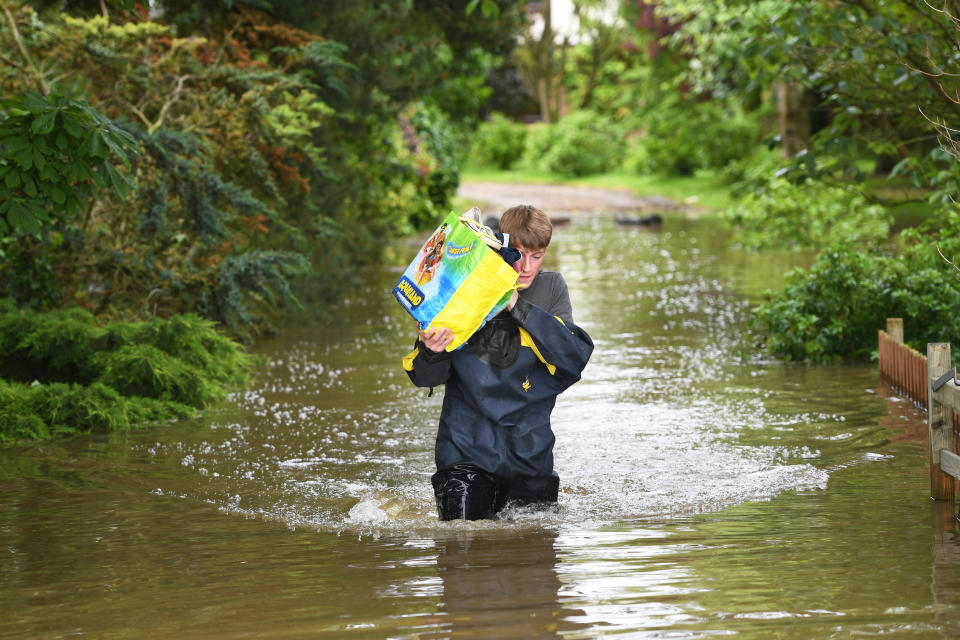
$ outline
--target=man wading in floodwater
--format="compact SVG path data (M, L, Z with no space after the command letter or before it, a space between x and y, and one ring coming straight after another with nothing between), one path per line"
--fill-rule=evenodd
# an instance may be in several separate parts
M553 504L557 502L559 479L553 468L553 447L555 439L549 422L557 395L577 381L594 348L589 335L574 324L567 286L559 272L539 272L552 235L552 226L545 212L527 205L509 208L501 217L499 230L510 236L510 245L521 251L518 286L505 310L490 320L459 349L453 352L444 351L454 338L449 328L435 328L420 334L414 350L403 363L415 386L430 387L446 384L435 452L437 472L431 477L441 520L490 518L508 504Z

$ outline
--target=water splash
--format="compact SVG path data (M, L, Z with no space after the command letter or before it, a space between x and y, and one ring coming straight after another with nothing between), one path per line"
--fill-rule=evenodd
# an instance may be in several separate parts
M751 335L746 325L751 296L738 288L744 277L729 262L714 229L690 224L659 234L617 230L598 217L580 220L557 234L549 256L566 275L578 322L592 334L597 349L580 382L559 398L554 415L556 468L562 480L559 507L549 512L508 511L499 522L504 526L587 526L649 517L666 518L717 510L746 501L763 500L786 491L815 491L825 487L832 469L878 461L870 449L882 444L875 418L883 409L882 400L862 390L873 385L870 370L791 367L775 363L742 362L737 355ZM157 491L213 504L226 511L318 530L364 532L428 530L453 526L437 522L430 483L433 441L443 394L412 388L398 364L414 339L412 323L388 294L394 274L386 270L344 304L339 323L298 330L262 348L269 361L254 385L202 420L208 426L189 435L143 444L145 457L190 470Z

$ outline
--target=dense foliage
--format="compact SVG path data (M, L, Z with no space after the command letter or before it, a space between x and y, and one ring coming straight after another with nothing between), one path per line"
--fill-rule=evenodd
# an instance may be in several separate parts
M562 176L574 177L602 173L613 169L622 161L625 149L622 129L606 116L583 110L574 113L555 123L538 128L531 134L526 152L527 163Z
M126 132L86 104L59 96L44 96L32 91L26 91L8 104L11 114L0 125L0 237L7 238L24 234L38 234L58 216L77 218L82 215L86 201L100 189L111 188L124 195L131 185L129 178L117 170L113 163L119 161L129 169L129 156L135 152L136 141Z
M777 248L800 249L816 249L841 241L860 243L868 246L886 240L890 230L890 215L884 207L868 202L861 189L857 185L833 186L808 179L795 184L785 177L772 177L764 185L749 193L741 200L724 212L724 220L735 229L735 241L748 249Z
M777 93L779 98L805 103L804 111L817 110L819 120L806 122L806 132L781 131L782 135L815 136L814 141L802 140L798 148L832 156L837 172L856 171L854 163L863 152L894 162L907 156L922 157L936 147L924 115L949 117L960 112L952 98L955 79L944 67L954 54L956 34L949 12L956 14L954 3L929 3L922 0L883 2L876 0L840 0L836 2L780 2L776 0L662 0L657 3L657 13L679 26L670 43L688 60L683 79L698 92L707 91L714 95L735 95L748 102L767 90Z
M480 165L488 165L503 170L508 170L520 161L525 151L528 132L526 126L513 121L501 114L495 112L483 123L479 126L471 148L470 160Z
M766 334L765 348L779 357L797 360L826 361L849 358L860 359L869 357L877 349L877 331L888 317L903 317L909 344L923 351L927 342L960 342L960 281L945 266L936 245L952 247L957 256L960 244L955 225L960 224L960 216L953 213L909 237L910 243L901 254L877 249L866 251L858 244L842 243L826 248L809 270L797 270L788 277L787 287L754 310L753 320Z
M146 5L126 0L46 2L18 5L0 0L0 213L0 295L19 309L47 312L79 306L65 316L23 314L49 323L52 339L92 351L81 361L41 363L21 359L36 338L14 332L2 337L14 356L0 358L0 387L4 440L45 436L55 431L112 428L186 413L218 396L225 382L209 365L184 361L186 342L171 350L114 328L96 336L88 311L105 320L166 318L199 341L213 330L194 313L245 339L272 326L271 319L307 299L315 312L352 284L363 263L376 260L389 237L432 224L447 209L458 185L468 139L491 92L483 80L511 49L525 20L518 2L483 0L415 1L335 0L318 9L301 3L168 2ZM233 381L242 378L241 366L228 371Z
M0 393L0 443L46 438L54 434L127 429L137 424L185 417L224 397L229 387L242 383L251 367L250 357L234 342L217 332L211 322L189 314L167 320L155 317L147 322L99 324L91 313L82 309L30 313L15 311L6 303L0 316Z
M960 183L956 51L960 36L960 2L929 3L923 0L808 2L728 0L640 0L621 4L620 20L606 22L601 31L593 18L581 25L580 44L556 37L552 49L534 38L518 50L517 68L540 73L527 82L541 99L541 116L551 124L533 126L527 139L524 166L571 177L625 168L645 176L687 176L712 171L726 180L735 203L722 214L738 245L748 250L795 249L823 251L813 268L792 273L786 288L756 310L753 319L765 332L764 350L776 357L813 361L867 357L875 349L876 331L888 316L903 316L914 341L960 339L954 318L960 317L953 267L937 251L952 248L960 234L954 204ZM491 119L477 145L476 160L507 168L489 148L511 158L508 123ZM890 236L905 221L893 213L905 210L929 217L928 225ZM582 16L598 2L575 1L575 12ZM557 96L567 95L568 114L556 109Z
M489 2L371 2L327 2L322 13L284 2L260 3L261 10L231 3L169 3L133 14L112 3L110 15L91 15L92 4L71 3L41 11L4 4L0 30L0 87L14 99L0 107L0 293L23 307L46 309L73 304L116 317L197 312L241 333L261 329L278 307L295 303L292 282L324 282L324 295L336 295L328 283L347 286L357 263L376 258L385 238L416 226L432 224L439 211L446 211L458 183L466 133L475 124L488 92L482 84L487 70L510 48L523 17L505 1L498 12Z
M756 117L747 115L735 105L718 101L686 103L674 94L657 101L646 110L638 123L643 136L637 142L637 149L634 153L634 169L643 174L692 175L699 170L723 168L733 161L747 156L756 145L759 137L759 125Z

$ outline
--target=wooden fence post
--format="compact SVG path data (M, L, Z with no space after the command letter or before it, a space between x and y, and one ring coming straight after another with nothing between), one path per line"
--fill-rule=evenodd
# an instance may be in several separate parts
M945 448L953 452L952 439L953 411L951 407L938 401L937 397L932 391L932 383L938 378L951 369L950 343L928 343L927 348L928 426L931 497L936 500L954 500L954 478L941 470L940 450Z
M909 395L909 390L905 379L902 354L902 346L904 342L903 318L887 318L886 323L886 332L891 341L898 345L891 347L892 364L891 379L895 387L902 391L906 391Z
M891 339L898 344L902 344L904 341L904 337L903 318L886 318L886 332Z

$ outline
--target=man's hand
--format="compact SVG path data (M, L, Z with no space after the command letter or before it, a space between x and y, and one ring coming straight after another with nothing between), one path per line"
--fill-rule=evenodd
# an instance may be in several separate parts
M515 305L518 299L519 295L519 289L514 289L511 298L506 307L509 312Z
M454 336L450 329L441 327L431 327L426 332L422 331L419 332L421 342L426 348L435 353L443 352L448 345L452 343Z

